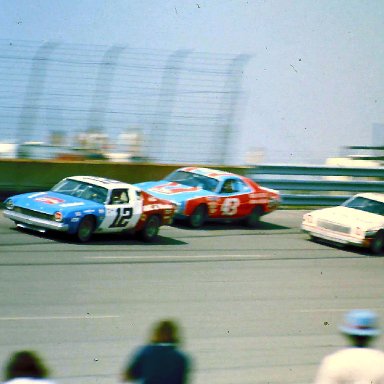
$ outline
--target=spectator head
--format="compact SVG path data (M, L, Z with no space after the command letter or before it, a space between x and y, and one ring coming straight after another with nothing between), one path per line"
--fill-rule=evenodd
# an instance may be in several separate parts
M179 335L179 328L175 321L171 320L162 320L155 324L153 329L151 341L154 343L168 343L177 344L180 342Z
M352 310L346 314L344 324L340 326L341 332L348 337L353 345L359 347L364 347L368 345L371 341L381 333L378 324L378 316L373 311L367 310Z
M5 379L9 380L20 377L37 379L44 378L48 377L48 370L43 363L36 353L31 351L20 351L13 354L10 358L5 368Z

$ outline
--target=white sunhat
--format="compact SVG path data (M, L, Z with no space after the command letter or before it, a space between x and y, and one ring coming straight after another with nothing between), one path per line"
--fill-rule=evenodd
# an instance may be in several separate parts
M378 327L378 316L373 311L367 310L352 310L346 314L345 319L345 323L339 328L342 332L348 335L359 336L377 336L381 333Z

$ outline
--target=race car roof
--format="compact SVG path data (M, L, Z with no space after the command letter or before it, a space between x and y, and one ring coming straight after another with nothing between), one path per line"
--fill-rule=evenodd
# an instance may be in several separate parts
M140 188L124 182L112 179L93 176L71 176L66 179L70 179L88 183L103 187L107 189L124 188L132 188L138 190L140 190Z
M193 173L205 176L219 180L226 178L229 176L236 176L236 175L230 172L201 167L186 167L178 169L178 171L181 171Z

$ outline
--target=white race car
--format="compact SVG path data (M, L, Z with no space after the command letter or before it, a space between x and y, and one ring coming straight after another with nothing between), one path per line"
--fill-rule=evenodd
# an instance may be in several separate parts
M361 193L352 197L340 206L315 210L304 215L301 228L305 232L309 234L312 239L323 239L328 241L345 245L352 245L370 249L371 252L378 255L384 253L384 194L380 193Z

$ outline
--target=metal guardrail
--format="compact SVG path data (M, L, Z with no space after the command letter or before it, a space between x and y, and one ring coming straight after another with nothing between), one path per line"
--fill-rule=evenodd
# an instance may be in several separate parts
M263 186L276 189L280 191L282 195L282 204L293 206L330 206L339 205L355 193L364 192L379 192L384 193L384 167L376 168L350 168L319 166L261 165L251 169L247 172L247 176L251 178ZM286 178L287 174L295 177ZM316 192L325 192L321 194Z
M241 173L253 179L263 186L279 190L282 196L282 204L286 206L328 206L339 205L352 195L361 192L384 192L384 167L374 168L350 168L319 166L260 165L252 168L224 168L235 173ZM79 164L75 162L54 163L50 162L42 178L40 169L46 163L39 161L6 161L0 162L0 201L11 194L20 193L35 190L42 190L52 185L60 179L69 175L73 175L81 169ZM117 179L125 179L135 182L150 180L158 178L170 172L174 167L170 165L155 165L135 163L128 166L124 164L91 162L87 164L87 173L108 177L112 176Z
M298 175L321 176L341 176L364 177L373 177L384 178L384 167L374 168L366 168L358 167L360 168L345 167L323 166L295 165L291 166L283 165L260 165L249 170L248 174L252 174L287 175Z

